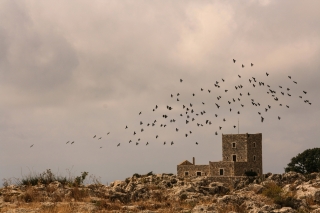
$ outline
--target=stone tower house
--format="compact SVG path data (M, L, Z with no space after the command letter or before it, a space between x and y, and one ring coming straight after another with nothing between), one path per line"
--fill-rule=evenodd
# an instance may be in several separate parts
M209 165L195 165L195 159L191 164L188 160L184 161L177 166L177 176L209 176L213 177L218 176L244 176L246 171L254 171L259 175L263 174L262 165L262 133L250 134L246 134L222 134L222 161L216 162L210 162L209 160Z

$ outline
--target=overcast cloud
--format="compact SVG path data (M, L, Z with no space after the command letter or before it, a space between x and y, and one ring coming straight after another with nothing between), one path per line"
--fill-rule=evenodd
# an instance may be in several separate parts
M75 176L84 171L101 178L102 183L125 178L135 173L176 173L176 165L185 160L190 160L195 156L197 164L206 164L210 161L222 160L221 134L236 134L238 130L232 126L240 124L240 133L263 133L263 172L281 173L291 158L309 148L319 147L319 112L320 46L320 2L284 1L263 0L259 1L54 1L21 1L7 0L0 3L0 179L27 175L31 171L40 173L47 169L66 176L71 169ZM189 124L185 125L186 115L181 106L191 104L196 112L205 110L206 114L197 116L191 115ZM269 94L267 84L277 92L278 102ZM195 123L204 123L208 119L213 123L199 128ZM248 78L257 78L256 87L249 83ZM260 103L260 107L252 106L251 99ZM145 125L157 119L155 127ZM236 91L235 86L242 84L243 88ZM271 105L271 109L265 113L266 105ZM265 119L262 124L258 111ZM213 86L217 80L221 88ZM257 82L264 82L266 86L259 86ZM229 105L227 100L237 99ZM176 119L176 123L169 123L170 119ZM174 108L170 111L166 109L167 105ZM222 105L218 111L215 103ZM192 131L187 138L183 134ZM167 119L162 118L164 114L169 115ZM160 107L153 112L156 104ZM103 139L93 138L94 134ZM139 145L134 145L140 137ZM307 99L313 104L304 103ZM65 142L76 141L71 145ZM216 99L221 94L221 100Z

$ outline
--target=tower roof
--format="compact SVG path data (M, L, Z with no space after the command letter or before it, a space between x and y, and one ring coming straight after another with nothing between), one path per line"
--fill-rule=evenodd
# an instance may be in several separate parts
M192 163L187 160L184 161L179 164L180 165L194 165Z

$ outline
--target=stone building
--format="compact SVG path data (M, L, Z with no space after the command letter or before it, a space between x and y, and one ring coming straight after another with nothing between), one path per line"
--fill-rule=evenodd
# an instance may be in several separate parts
M226 176L231 177L240 176L244 176L246 171L254 171L259 175L263 174L262 165L262 133L252 134L245 133L247 134L222 134L222 161L216 162L211 162L207 165L196 165L194 157L192 163L186 160L181 163L177 166L177 176L202 176L217 177Z

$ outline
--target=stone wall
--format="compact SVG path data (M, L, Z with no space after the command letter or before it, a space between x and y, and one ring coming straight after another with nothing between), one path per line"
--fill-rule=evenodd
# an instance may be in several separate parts
M201 172L201 176L208 176L210 172L209 169L209 165L177 165L177 176L183 177L184 175L185 177L185 172L188 172L188 176L192 177L197 176L197 172Z
M247 134L223 134L222 137L222 160L225 161L233 161L232 155L236 155L237 157L236 161L239 162L246 162L247 160ZM232 147L232 143L235 143L236 147Z
M254 171L260 174L263 174L262 165L262 134L260 133L256 134L248 134L248 170L252 168L253 170ZM254 159L254 155L255 157L255 162ZM255 142L255 146L254 148L254 144Z
M225 161L227 162L221 161L219 162L209 162L210 168L210 176L220 176L220 169L224 169L223 176L233 176L234 174L234 162L230 161Z

